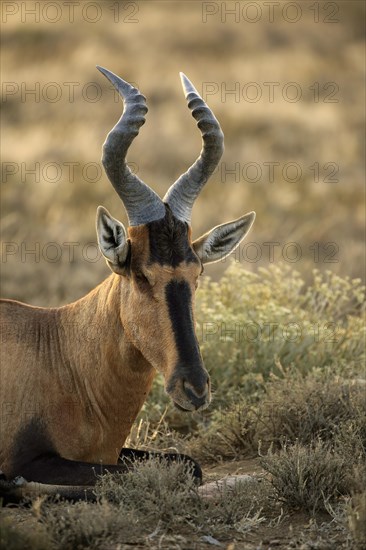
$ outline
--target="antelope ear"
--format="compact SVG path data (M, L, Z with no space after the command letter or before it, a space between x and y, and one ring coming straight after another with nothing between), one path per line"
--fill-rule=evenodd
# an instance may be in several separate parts
M255 219L255 212L251 212L238 219L221 225L217 226L193 242L193 248L203 264L215 262L223 259L229 255L240 243L249 231Z
M112 271L121 275L125 274L129 255L130 243L129 243L124 225L116 219L111 216L107 209L100 205L97 210L96 224L96 228L99 247L109 266Z

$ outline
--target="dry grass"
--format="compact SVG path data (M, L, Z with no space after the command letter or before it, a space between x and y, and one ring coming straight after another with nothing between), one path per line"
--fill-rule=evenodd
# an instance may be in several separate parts
M288 543L305 550L362 549L365 539L365 410L363 385L351 381L364 378L364 294L358 278L364 279L364 222L363 157L364 3L339 1L339 24L314 23L313 12L302 3L303 17L293 25L278 17L273 24L264 19L255 24L216 17L203 24L201 3L138 2L138 24L112 23L110 11L95 25L76 17L75 25L63 18L56 24L11 19L2 29L2 80L30 87L55 82L62 86L63 97L56 103L15 94L2 103L2 161L33 168L35 162L58 163L62 170L60 181L18 173L2 179L2 244L15 242L16 254L1 257L2 295L40 305L60 305L82 296L109 273L103 260L87 261L84 246L95 241L94 218L97 205L102 203L125 222L125 215L104 175L92 183L81 170L88 162L99 162L102 142L122 108L93 66L98 62L138 85L147 97L150 110L145 127L128 155L142 177L161 195L198 154L200 140L181 93L177 71L184 70L201 91L207 81L231 89L238 83L240 90L248 82L258 82L264 94L257 104L217 93L206 98L222 124L227 141L223 163L198 200L193 213L194 235L252 209L257 211L257 220L248 241L260 245L261 257L254 263L247 248L241 247L236 257L248 270L231 267L219 285L215 282L228 265L222 262L208 269L214 282L204 283L198 296L197 321L204 357L216 387L212 409L203 415L184 416L167 408L161 380L157 380L141 421L131 432L130 443L143 448L188 451L206 462L257 454L259 446L274 483L241 487L209 504L199 501L194 487L175 470L144 464L123 480L104 479L98 489L101 500L96 504L40 503L35 512L40 531L28 533L6 523L1 532L1 548L13 549L110 548L114 545L138 544L158 548L184 548L205 543L203 537L239 538L265 524L271 531L282 516L274 495L289 506L315 512L312 524ZM249 322L277 326L270 335L263 331L260 338L202 337L206 322L231 329ZM281 93L270 103L264 82L279 82L279 91L289 82L297 82L304 93L297 104L284 101ZM102 86L102 98L95 103L85 101L80 90L93 80ZM296 242L302 251L299 261L280 268L288 242ZM263 172L259 182L244 181L242 170L247 162L257 162ZM297 182L287 182L282 170L287 162L296 162L303 172ZM62 255L55 263L47 258L45 247L50 241L58 244ZM339 88L336 103L327 103L325 85L333 81ZM336 163L338 182L326 182L326 163ZM270 184L264 162L279 162L274 182ZM77 82L75 101L68 101L64 82ZM301 326L300 338L292 340L293 332L282 332L291 322ZM33 250L39 242L39 254L22 257L19 249ZM239 179L223 173L239 163ZM314 103L312 84L319 81L320 99ZM71 182L66 162L78 162ZM314 181L314 163L320 163L319 181ZM276 242L273 261L269 255L268 242ZM78 243L71 258L68 243ZM326 3L319 3L321 15ZM329 339L335 327L336 339Z
M49 550L50 546L50 541L44 532L37 530L37 532L27 532L20 529L9 520L11 519L1 520L0 531L0 546L1 550Z
M265 452L270 448L278 449L289 444L311 445L314 440L323 441L342 451L349 465L365 462L366 436L366 411L365 386L362 380L357 384L335 379L328 374L315 373L303 378L296 373L289 373L282 379L273 379L266 385L266 391L257 404L243 400L235 404L231 408L214 413L210 426L190 442L189 449L198 459L210 462L256 455Z
M104 476L96 488L98 502L94 504L83 502L72 504L60 501L36 501L33 505L33 514L37 521L38 536L27 536L21 531L15 531L12 549L42 550L47 547L53 550L70 550L88 548L110 549L113 545L124 544L168 548L186 548L188 544L198 544L208 538L219 537L222 541L234 533L239 534L255 531L267 518L272 516L269 498L273 491L270 487L256 483L244 484L238 483L232 488L221 487L213 500L203 500L199 495L193 480L180 463L169 467L153 460L149 463L136 465L134 471L124 476ZM3 544L7 544L14 532L8 524L3 531Z
M106 66L139 85L148 98L150 109L146 125L131 149L129 160L138 166L138 173L162 195L175 178L189 166L199 151L200 139L181 93L178 72L184 70L200 90L208 81L232 89L238 83L240 90L249 82L257 82L263 93L261 100L255 103L217 93L206 98L222 123L226 138L226 151L221 168L213 177L197 203L193 215L194 234L198 235L212 226L252 209L257 211L258 217L249 240L261 246L262 258L253 264L242 252L241 260L251 271L270 263L268 248L262 243L277 242L274 261L282 260L286 243L296 241L301 248L302 258L294 265L307 277L313 266L363 278L363 118L364 100L362 89L364 60L363 39L360 30L364 5L357 1L340 2L339 24L314 23L314 13L304 7L302 19L296 24L287 23L280 15L272 24L265 17L253 25L228 17L224 24L218 15L203 24L201 3L140 2L137 23L113 23L111 10L105 9L101 21L93 24L80 20L80 9L76 9L76 21L72 25L64 18L55 24L35 23L32 17L22 24L19 15L8 19L2 30L2 80L32 89L38 81L42 90L50 81L60 85L63 94L59 101L36 100L30 94L23 100L20 92L2 99L2 162L25 163L30 170L39 161L42 169L49 161L61 165L61 178L55 182L41 173L38 182L32 174L23 178L20 170L13 176L3 177L2 202L2 242L25 243L29 251L39 242L41 251L37 261L29 254L23 263L19 252L2 262L2 294L39 305L59 305L83 295L108 273L103 260L91 264L83 256L84 245L95 241L94 218L97 205L103 203L125 221L122 205L116 205L115 193L104 175L94 182L87 180L82 169L88 162L99 162L103 140L120 113L122 103L116 103L108 85L94 68L96 63ZM289 82L297 82L304 94L296 104L282 100L282 89ZM258 182L244 181L242 171L245 163L258 162L263 176ZM82 90L90 81L102 86L102 98L94 103L84 100ZM288 161L298 163L302 172L300 179L292 184L283 177L283 168ZM61 258L53 264L41 252L49 242L57 242L61 248ZM330 169L321 168L332 161L339 166L338 183L328 183L324 180ZM326 103L326 82L335 82L339 89L336 103ZM270 183L265 162L279 162L274 182ZM265 82L279 82L275 99L271 103ZM69 260L67 242L78 242L74 261ZM65 82L76 82L74 101L70 101ZM239 178L222 175L239 163ZM78 162L72 181L65 162ZM319 101L314 103L314 91L309 88L316 82L320 85ZM339 248L332 261L327 243L335 243ZM209 269L216 278L225 268L219 264ZM314 162L320 165L319 182L314 181ZM314 252L314 243L319 243L319 258Z
M342 441L342 446L346 447L347 436L352 434L352 444L348 443L348 450L355 454L360 452L366 445L365 421L366 417L365 386L363 379L359 384L318 374L311 375L304 379L295 373L284 378L275 380L268 385L268 390L260 406L261 414L261 428L262 442L280 447L281 443L298 441L305 445L310 444L314 438L324 441Z
M224 352L215 340L206 342L204 352L209 362L215 360L213 378L218 387L211 412L189 416L171 412L165 407L161 384L157 384L143 413L131 432L128 445L146 449L184 452L203 462L230 460L261 454L263 466L271 476L272 486L267 482L239 486L230 492L225 490L213 501L202 501L190 477L179 463L170 467L153 462L136 465L134 471L124 476L103 478L97 489L99 500L97 504L35 503L38 530L30 535L25 531L5 526L3 537L5 546L11 538L14 549L22 547L41 548L46 536L46 546L55 550L73 548L108 548L117 543L186 548L189 540L204 544L202 536L224 540L270 529L284 518L280 507L314 515L313 529L306 529L295 539L311 548L312 540L318 540L321 548L361 544L363 519L362 496L365 490L366 466L366 407L362 360L364 356L362 311L364 298L361 283L329 274L316 274L312 285L306 286L298 273L276 267L257 275L246 272L236 265L225 275L221 289L216 283L205 284L201 294L202 314L205 320L208 311L216 323L221 319L239 323L244 320L242 311L251 312L252 320L264 324L274 320L279 324L300 318L304 332L302 341L281 341L281 332L259 342L224 340ZM323 343L322 339L309 339L315 318L321 323L329 317L337 320L339 341ZM241 359L243 351L247 357L254 357L260 369L249 372L249 363ZM232 361L225 361L225 350L231 350ZM330 532L332 522L337 522L337 533Z
M260 461L265 470L271 474L272 483L276 491L277 498L284 503L291 509L301 508L313 514L321 510L325 510L328 502L337 500L342 494L349 493L349 486L347 486L347 465L346 458L330 450L327 445L320 441L312 445L306 447L298 443L291 446L286 446L278 453L270 452Z
M359 548L360 548L366 544L366 490L353 495L346 507L346 518L351 535L353 540Z
M106 501L96 505L92 505L85 502L81 502L73 505L62 503L46 506L43 511L41 521L45 528L51 548L70 550L87 548L93 550L110 548L112 544L119 535L123 533L124 540L137 541L139 527L136 520L133 516L110 505Z

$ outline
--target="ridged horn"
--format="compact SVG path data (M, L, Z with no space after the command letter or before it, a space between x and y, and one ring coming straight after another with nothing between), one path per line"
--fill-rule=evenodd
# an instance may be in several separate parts
M220 161L224 148L224 137L219 123L210 109L200 96L194 86L184 74L180 73L184 92L190 109L202 134L202 149L200 155L191 167L183 174L179 178L169 189L164 197L163 201L169 205L174 215L181 220L190 223L192 209L194 202L204 185L212 174Z
M130 226L145 224L165 216L165 207L158 195L130 170L126 163L126 154L132 142L139 132L139 128L145 123L145 116L148 111L145 98L137 89L107 69L97 66L98 70L112 83L124 101L124 108L121 118L109 133L103 146L102 162L107 176L121 199L127 212Z

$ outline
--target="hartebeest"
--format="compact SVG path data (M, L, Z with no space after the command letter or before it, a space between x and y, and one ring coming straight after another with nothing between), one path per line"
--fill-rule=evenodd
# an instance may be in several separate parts
M123 449L123 445L151 387L156 371L164 376L166 391L178 409L185 412L203 409L210 403L210 379L204 367L195 331L194 310L195 289L204 264L222 259L238 245L253 224L255 214L251 212L236 220L216 227L192 243L190 225L191 211L196 197L218 164L223 152L223 134L216 118L185 75L181 77L188 104L202 134L202 152L191 167L170 187L163 200L131 171L126 163L127 151L143 124L147 109L144 96L135 88L108 70L98 67L119 92L124 102L123 115L104 141L102 162L108 177L124 205L129 219L128 230L102 206L98 207L96 224L99 247L113 273L85 297L64 307L50 309L35 307L11 300L3 300L1 304L2 347L1 368L1 435L0 468L8 480L20 475L29 481L55 485L94 485L96 480L95 473L127 471L127 458L147 458L146 452ZM200 477L200 467L193 462L196 476Z

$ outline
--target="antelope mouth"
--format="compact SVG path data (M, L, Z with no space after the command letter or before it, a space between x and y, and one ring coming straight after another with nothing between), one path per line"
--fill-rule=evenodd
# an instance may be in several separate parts
M174 407L178 410L182 412L189 413L187 412L191 412L195 409L189 409L185 408L180 405L175 401L173 401Z

